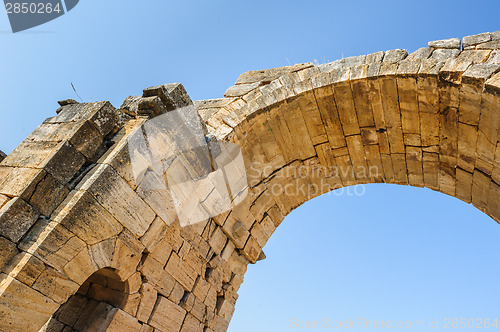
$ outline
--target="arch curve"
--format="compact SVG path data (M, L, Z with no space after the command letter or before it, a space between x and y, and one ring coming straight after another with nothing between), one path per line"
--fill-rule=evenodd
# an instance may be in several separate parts
M361 183L392 183L431 188L473 204L499 223L500 219L500 36L499 32L467 37L461 46L459 39L433 42L409 55L402 49L348 58L316 66L311 63L244 73L225 93L225 98L194 102L199 114L181 114L191 119L184 124L202 132L194 133L208 143L214 137L222 141L236 143L242 151L248 182L248 194L232 209L194 224L181 224L171 194L148 184L156 180L147 163L144 174L137 178L131 165L129 140L149 119L193 104L181 84L170 84L144 89L142 97L128 97L118 111L107 102L80 104L70 100L62 101L55 117L46 120L0 164L0 329L37 331L59 310L64 310L68 302L96 271L113 271L113 279L124 283L128 299L113 317L113 323L125 330L192 331L226 331L248 265L265 258L262 248L288 213L308 200L330 190Z

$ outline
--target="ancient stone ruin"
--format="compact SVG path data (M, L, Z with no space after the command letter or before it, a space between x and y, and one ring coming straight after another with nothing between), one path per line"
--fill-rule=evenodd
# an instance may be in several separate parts
M434 42L410 54L400 49L348 58L320 65L310 63L245 73L225 93L225 98L192 102L181 84L172 84L146 89L141 97L129 97L118 110L108 102L78 103L72 100L63 101L55 116L46 120L0 163L0 331L225 331L230 321L247 266L265 258L262 248L288 213L311 198L340 187L363 183L391 183L431 188L472 204L499 223L500 215L500 32ZM179 109L191 109L194 104L200 116L191 114L183 125L199 129L193 137L202 137L207 146L198 148L213 152L212 142L234 143L241 148L248 186L231 209L190 224L181 223L175 202L168 191L147 186L158 165L153 167L145 156L141 175L135 173L130 159L142 156L130 153L131 138L145 128L147 122ZM197 172L199 164L187 162L186 173ZM215 172L213 154L206 158ZM188 150L181 161L189 161L192 156Z

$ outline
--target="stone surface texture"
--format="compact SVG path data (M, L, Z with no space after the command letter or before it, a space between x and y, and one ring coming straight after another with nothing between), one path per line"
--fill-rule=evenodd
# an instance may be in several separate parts
M73 100L62 101L56 115L46 120L11 153L0 162L0 331L226 331L230 321L247 266L265 258L263 250L268 240L287 214L308 200L334 189L360 183L391 183L431 188L472 204L500 223L500 33L494 32L432 42L411 54L401 49L348 58L316 66L311 63L243 73L221 98L192 102L181 84L175 83L145 89L141 96L127 98L119 110L108 102L78 103ZM158 213L158 201L144 192L142 183L133 176L127 147L129 138L146 120L193 103L197 108L207 136L234 143L240 147L247 169L248 195L229 211L195 224L182 227L175 215Z

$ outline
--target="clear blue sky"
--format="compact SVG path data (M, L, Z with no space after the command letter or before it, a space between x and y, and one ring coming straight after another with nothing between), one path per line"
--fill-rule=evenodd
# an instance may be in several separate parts
M6 13L0 14L1 65L0 98L2 102L0 126L0 149L9 153L44 119L55 114L57 100L76 98L71 86L72 81L83 101L110 100L117 108L127 96L138 94L146 87L171 82L182 82L194 100L220 97L242 72L316 60L321 63L344 57L403 47L411 52L433 40L500 30L500 1L211 1L100 1L82 0L71 12L51 22L26 32L11 34ZM421 320L453 318L495 318L500 316L500 226L471 206L450 197L424 189L385 185L369 185L362 197L329 195L312 200L292 213L280 227L265 248L268 259L250 267L242 287L230 331L293 331L290 320L343 320L365 318L375 321Z

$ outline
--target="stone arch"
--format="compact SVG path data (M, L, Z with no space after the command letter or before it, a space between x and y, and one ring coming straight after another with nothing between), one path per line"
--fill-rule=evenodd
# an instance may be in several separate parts
M97 330L101 327L109 328L115 315L127 315L122 310L126 307L130 294L129 281L122 281L114 269L106 268L97 271L90 276L80 287L77 292L70 297L53 315L51 319L45 324L41 331L52 331L63 330L68 327L76 331L86 331Z
M288 213L311 198L335 188L361 183L386 182L431 188L473 204L498 222L500 217L500 147L499 143L500 36L498 32L463 38L433 42L409 55L402 49L349 58L317 66L312 63L245 73L225 92L225 98L194 102L204 125L199 127L202 139L236 143L241 149L248 178L248 195L230 210L195 224L182 226L171 199L164 191L147 190L148 172L138 179L131 168L128 140L151 118L193 104L181 84L169 84L144 90L142 97L128 97L118 111L107 102L80 104L70 100L62 101L55 117L47 119L17 148L0 163L0 329L38 332L57 311L62 312L96 271L112 271L128 288L126 304L112 312L112 320L99 326L103 329L113 326L132 331L226 331L247 266L265 258L262 248Z

